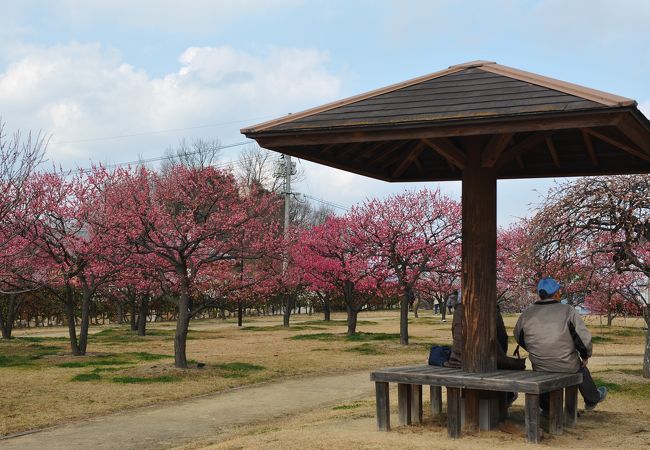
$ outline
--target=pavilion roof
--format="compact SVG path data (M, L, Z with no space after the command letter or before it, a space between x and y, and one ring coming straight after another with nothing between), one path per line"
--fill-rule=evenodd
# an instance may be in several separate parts
M460 180L464 161L464 141L467 136L479 136L484 140L483 166L497 168L498 178L527 178L531 177L650 172L650 122L640 113L634 100L485 61L477 61L453 66L441 71L243 129L242 133L256 140L264 147L341 169L389 181Z

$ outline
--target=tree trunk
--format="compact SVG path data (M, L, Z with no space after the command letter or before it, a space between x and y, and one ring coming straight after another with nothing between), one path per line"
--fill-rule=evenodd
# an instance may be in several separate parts
M285 305L283 317L283 327L290 327L290 318L291 312L294 306L295 299L292 293L287 292L285 296Z
M400 345L408 345L409 336L408 335L408 316L410 293L409 295L410 290L407 289L402 296L400 300Z
M331 319L331 310L329 300L328 298L325 298L323 302L324 321L330 321Z
M80 329L79 341L79 345L80 355L86 355L91 310L92 298L93 294L91 290L82 287L82 313Z
M131 292L130 292L126 295L128 295L131 313L130 316L130 325L131 331L136 331L138 328L137 318L136 315L137 305L137 301L135 293Z
M3 309L4 308L0 307L0 326L3 339L11 339L12 332L15 320L20 308L22 302L21 300L17 300L15 295L9 295L8 297L6 313L3 313Z
M356 334L357 319L358 315L358 311L350 306L351 305L346 305L347 315L347 335L350 336Z
M613 315L611 309L611 307L608 307L607 318L607 326L610 327L612 326L613 319Z
M446 321L447 307L447 300L442 300L444 301L439 302L441 314L441 321Z
M643 354L643 378L650 378L650 305L647 305L643 313L643 317L645 320L646 327L645 338L645 351Z
M69 284L66 284L65 303L64 303L68 325L70 344L72 354L76 356L83 355L80 351L79 345L77 340L76 331L74 295L72 288Z
M238 327L242 327L243 323L243 308L242 301L240 300L238 301L237 310L237 319Z
M139 305L139 313L137 330L139 336L146 336L146 328L147 316L149 301L149 296L144 294L141 298Z
M116 309L116 322L119 324L124 324L125 320L125 317L124 306L122 302L118 300L117 302Z
M184 283L183 290L179 297L178 304L178 312L175 335L174 341L175 363L175 367L184 369L188 367L186 353L186 344L189 327L190 315L190 292L188 283Z

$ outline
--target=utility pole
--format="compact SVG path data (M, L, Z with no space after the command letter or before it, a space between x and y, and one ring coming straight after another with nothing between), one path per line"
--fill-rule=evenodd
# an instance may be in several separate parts
M284 208L284 237L287 241L290 222L290 202L292 193L291 192L291 177L295 172L290 155L283 155L284 171L284 197L285 201ZM285 292L285 308L283 316L283 327L289 327L289 323L291 312L293 308L293 295L287 289ZM285 250L283 257L282 273L283 277L286 277L288 266L288 256Z

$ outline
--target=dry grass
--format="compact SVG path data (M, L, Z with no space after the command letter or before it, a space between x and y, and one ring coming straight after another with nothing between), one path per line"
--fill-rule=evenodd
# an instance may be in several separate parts
M321 322L318 317L299 316L294 319L295 326L287 330L279 326L280 317L247 319L245 329L238 329L234 323L214 320L193 323L188 344L188 357L207 366L184 371L173 368L173 323L153 324L149 337L136 337L125 328L103 328L91 338L89 349L92 353L85 357L72 357L68 353L64 330L40 330L25 339L25 331L19 330L16 340L0 343L0 384L3 388L0 412L0 434L4 435L140 406L171 401L278 378L361 370L393 365L424 363L431 343L450 343L450 321L444 323L424 312L410 324L411 344L408 348L401 347L395 334L398 330L398 312L362 313L358 330L365 333L353 340L345 338L344 314L334 314L332 323ZM597 344L595 354L605 356L594 358L592 369L605 382L624 383L633 381L622 377L641 378L634 374L640 368L643 345L642 322L617 323L612 329L596 328L597 320L593 318L591 326L594 334L608 338ZM339 409L326 413L336 421L339 414L369 414L372 408L364 403L357 407ZM506 316L506 325L511 328L517 316ZM644 402L646 410L650 400ZM628 396L622 391L618 396Z

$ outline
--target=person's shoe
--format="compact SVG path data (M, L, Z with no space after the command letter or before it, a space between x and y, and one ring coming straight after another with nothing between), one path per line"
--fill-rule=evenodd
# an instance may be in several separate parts
M598 391L600 395L600 398L598 402L594 404L585 404L585 410L594 410L598 403L599 403L605 400L607 396L608 392L607 388L603 386L598 388Z

